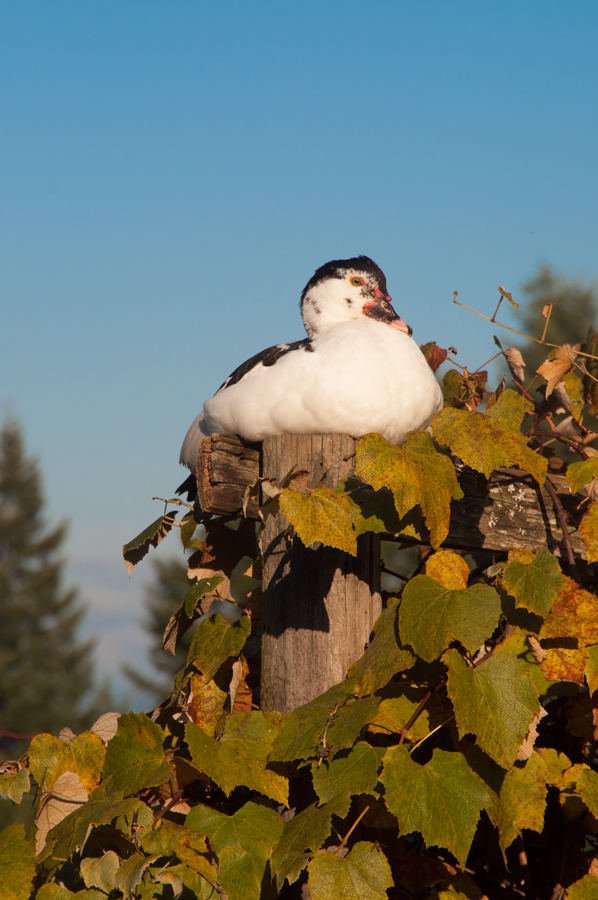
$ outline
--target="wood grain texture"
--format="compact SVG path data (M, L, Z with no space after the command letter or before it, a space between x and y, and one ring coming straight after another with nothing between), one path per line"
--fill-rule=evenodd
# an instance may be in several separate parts
M465 495L463 499L452 503L450 532L443 546L459 549L503 551L518 547L536 549L546 543L555 556L564 556L562 533L558 525L552 501L545 489L541 489L529 474L517 469L500 469L493 472L488 484L481 488L478 473L458 465L458 478ZM197 469L200 503L204 511L229 515L241 511L247 486L255 483L261 474L259 444L247 444L235 435L215 435L204 440L201 446ZM564 476L550 474L550 478L569 521L570 538L575 556L585 560L585 549L577 528L585 507L579 508L583 495L572 495ZM345 478L353 472L353 459L342 461L352 439L344 436L345 443L339 442L336 450L332 451L331 462ZM312 477L317 481L322 472L320 447L323 436L309 436L313 441L312 465L316 466ZM300 437L305 442L306 436L277 436L281 448L299 447L295 442ZM247 517L258 518L258 499L253 497L247 508ZM308 456L304 451L300 468L308 467ZM334 487L335 481L331 470L327 484Z
M359 539L357 558L330 547L306 548L296 535L290 543L285 535L289 520L280 512L267 518L262 537L262 551L264 560L262 608L262 666L261 703L263 711L276 710L287 713L317 696L345 678L349 665L362 655L370 637L373 625L382 608L380 590L380 552L378 535L364 535ZM310 473L305 482L311 488L317 484L323 472L329 473L327 483L333 485L352 472L355 441L346 435L281 435L267 438L263 441L263 475L279 482L293 467Z

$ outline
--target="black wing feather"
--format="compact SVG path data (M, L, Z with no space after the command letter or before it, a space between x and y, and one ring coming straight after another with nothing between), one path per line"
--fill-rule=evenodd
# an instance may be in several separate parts
M239 382L247 373L260 364L264 366L272 366L283 356L289 352L302 350L306 352L313 352L313 348L311 340L307 338L301 340L284 344L279 344L264 350L252 357L237 368L228 377L219 388L216 393L230 386Z

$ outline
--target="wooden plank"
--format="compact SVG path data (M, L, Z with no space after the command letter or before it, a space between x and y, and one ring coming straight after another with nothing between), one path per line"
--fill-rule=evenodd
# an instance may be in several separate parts
M503 551L518 547L538 548L546 543L557 556L565 555L563 541L551 498L545 489L540 490L536 482L529 474L517 469L499 469L493 473L486 489L480 490L479 474L458 465L458 477L465 496L463 500L452 502L450 531L444 546L460 549ZM260 475L260 444L247 444L235 435L215 435L204 440L200 448L197 471L200 505L204 511L224 515L235 514L241 510L247 486L255 483ZM576 529L585 508L578 508L584 496L571 494L564 476L550 474L550 478L570 523L569 530L574 554L582 560L586 558L583 542ZM330 459L329 485L335 485L333 471L343 471L343 478L353 473L353 458L341 464L337 451L343 444L333 444L336 449ZM322 471L322 456L315 452L310 458L316 483ZM258 498L249 501L247 516L258 519ZM321 446L322 436L313 436L317 446ZM296 440L299 436L284 436ZM306 456L301 467L306 468ZM289 467L280 477L287 474Z
M281 512L267 517L261 540L263 558L261 707L265 711L276 710L286 713L307 702L343 680L351 663L361 657L370 638L373 625L381 610L379 537L370 533L359 538L357 558L328 546L308 550L295 534L290 546L285 533L289 523ZM263 443L263 475L279 482L293 466L311 473L305 483L311 487L316 485L323 471L328 471L329 484L335 484L350 474L355 441L346 435L281 435L266 438Z

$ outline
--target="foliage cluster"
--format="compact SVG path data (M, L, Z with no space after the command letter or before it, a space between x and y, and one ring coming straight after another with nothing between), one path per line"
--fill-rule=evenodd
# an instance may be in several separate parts
M401 449L372 434L359 441L354 477L343 484L306 489L297 478L269 487L263 515L280 508L306 546L316 541L356 554L359 535L369 530L427 546L416 569L386 604L365 654L352 665L344 681L288 715L259 710L250 587L246 613L231 600L231 581L258 554L253 523L204 522L205 535L198 537L193 511L178 523L194 583L166 628L165 645L173 649L194 622L197 626L171 695L151 714L104 715L88 733L38 734L26 755L0 776L0 792L18 803L32 780L38 785L35 828L27 835L16 825L0 834L0 883L4 896L21 900L33 891L38 900L156 898L253 900L299 896L302 884L313 900L438 896L441 900L532 897L598 898L598 599L593 565L598 559L598 453L582 416L598 407L598 339L592 332L586 345L558 347L541 368L546 402L556 393L568 426L554 425L550 408L536 405L522 382L516 356L505 351L516 389L486 390L486 372L451 369L444 377L445 406L433 421L433 433L412 433ZM541 487L558 468L579 500L585 559L574 559L568 538L562 563L546 545L534 551L515 547L507 554L467 553L441 548L449 530L451 501L461 496L456 460L488 479L497 467L520 467ZM124 549L133 563L172 528L175 516L166 514ZM550 443L564 442L579 458L568 466L555 457ZM209 611L211 601L236 607L231 621ZM520 431L525 413L532 426Z

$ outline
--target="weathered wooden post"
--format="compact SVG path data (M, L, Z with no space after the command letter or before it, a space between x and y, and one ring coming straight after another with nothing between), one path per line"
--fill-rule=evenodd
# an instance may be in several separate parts
M267 517L261 543L264 562L262 606L262 672L261 703L264 711L277 710L286 713L316 697L344 678L350 665L363 654L369 640L373 625L381 611L380 578L380 543L378 535L368 534L359 538L357 558L330 547L306 548L296 535L290 544L284 535L289 523L284 515L280 512ZM328 475L327 484L332 487L352 473L356 441L347 435L279 435L266 438L263 443L262 475L279 483L293 467L308 472L306 484L314 488L325 471Z

